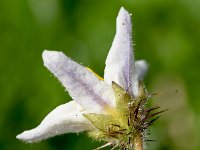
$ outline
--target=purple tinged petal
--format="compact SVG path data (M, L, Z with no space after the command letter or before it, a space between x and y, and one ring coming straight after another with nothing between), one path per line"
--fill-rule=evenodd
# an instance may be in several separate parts
M63 54L62 52L50 51L45 50L43 53L43 58L44 64L59 80L69 93L72 98L84 108L93 112L103 112L104 108L108 105L111 106L115 106L114 95L112 88L112 87L107 84L96 77L93 73L89 71L84 67L75 62Z
M106 60L106 67L104 73L104 79L109 85L113 81L114 81L125 89L129 91L129 93L135 96L139 95L138 78L133 55L132 42L132 29L130 16L128 12L122 7L119 12L117 19L116 34L110 50Z
M56 108L46 116L39 126L31 130L25 131L17 136L17 138L24 141L28 143L38 142L45 139L58 135L66 133L74 133L91 130L95 127L86 119L85 118L80 111L81 111L81 108L76 102L72 101L65 104L61 105Z

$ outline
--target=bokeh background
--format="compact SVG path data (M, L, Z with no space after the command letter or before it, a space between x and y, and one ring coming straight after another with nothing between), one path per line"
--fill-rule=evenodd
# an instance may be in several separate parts
M200 0L85 0L1 0L0 3L0 118L0 150L12 150L10 149L22 150L90 150L101 145L101 143L97 143L88 138L86 134L68 134L49 139L37 144L26 144L16 139L15 136L25 130L37 126L46 115L57 106L67 102L71 99L60 84L43 65L41 54L44 49L57 50L62 51L75 60L91 68L99 74L103 75L106 57L115 33L115 20L120 7L124 6L128 11L132 13L133 31L135 54L136 59L146 59L149 64L149 72L145 79L146 85L150 92L159 94L155 95L151 101L152 105L158 104L164 109L169 108L169 110L162 115L160 120L151 128L151 134L148 138L157 141L146 144L147 149L158 150L200 150L200 68Z

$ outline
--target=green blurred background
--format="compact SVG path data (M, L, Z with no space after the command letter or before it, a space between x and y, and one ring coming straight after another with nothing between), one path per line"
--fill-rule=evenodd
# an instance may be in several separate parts
M149 71L145 81L147 88L153 93L161 92L152 99L152 105L158 104L164 109L169 107L169 111L165 112L160 119L151 129L151 135L147 138L157 140L146 145L147 149L158 150L200 150L200 84L200 9L200 0L95 0L1 0L0 3L0 113L0 150L37 150L90 150L101 145L101 143L97 143L88 138L86 134L68 134L49 139L37 144L26 144L16 139L15 136L25 130L37 126L46 115L57 106L69 101L71 99L60 84L43 65L41 54L44 49L57 50L62 51L75 60L91 68L99 74L103 76L104 65L106 57L115 33L115 20L120 7L124 6L128 11L132 13L133 30L133 34L136 52L135 59L146 59L149 64Z

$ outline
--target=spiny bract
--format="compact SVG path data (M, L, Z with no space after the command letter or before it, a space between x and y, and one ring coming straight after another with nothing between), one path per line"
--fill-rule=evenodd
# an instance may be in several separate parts
M162 111L151 114L150 113L150 112L160 107L154 107L148 110L145 106L150 97L150 94L146 91L142 82L140 82L140 88L139 90L140 92L138 97L134 97L130 95L127 91L114 82L112 82L112 86L115 94L116 106L116 108L112 108L110 107L106 108L106 114L98 114L92 113L84 114L85 117L92 122L92 123L96 128L97 129L89 132L89 136L90 136L96 140L108 141L108 144L122 148L133 149L133 146L134 140L138 140L139 144L142 144L144 139L143 138L145 135L145 131L149 126L153 124L154 121L158 119L158 117L155 118L150 120L150 118L160 113Z

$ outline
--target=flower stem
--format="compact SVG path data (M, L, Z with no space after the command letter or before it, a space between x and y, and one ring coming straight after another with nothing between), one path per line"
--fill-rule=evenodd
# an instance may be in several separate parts
M135 134L134 141L134 150L143 150L143 136L141 132L137 131Z

